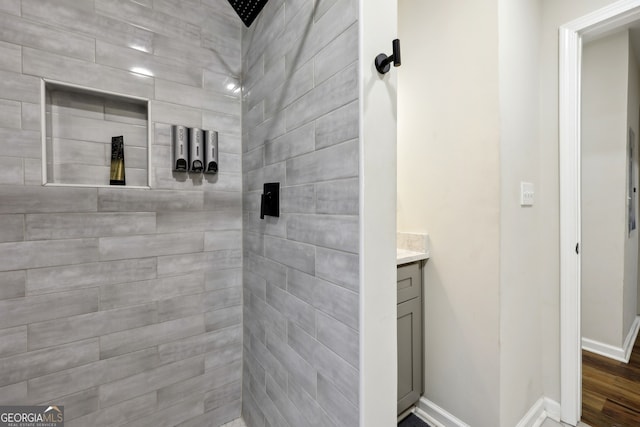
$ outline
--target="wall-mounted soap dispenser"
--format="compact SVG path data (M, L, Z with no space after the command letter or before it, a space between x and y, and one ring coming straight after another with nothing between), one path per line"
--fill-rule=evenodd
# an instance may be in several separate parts
M197 128L189 128L189 172L202 172L203 170L204 159L203 152L203 133L201 129Z
M205 164L204 173L209 174L216 174L218 171L218 132L214 131L207 130L204 132L205 148Z
M176 125L172 126L173 157L172 162L174 171L179 172L186 172L188 169L188 140L187 129L185 126Z

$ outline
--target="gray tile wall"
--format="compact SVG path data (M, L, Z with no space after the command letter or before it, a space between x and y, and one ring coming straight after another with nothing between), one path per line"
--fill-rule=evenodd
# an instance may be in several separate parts
M354 0L270 0L260 16L243 35L243 152L244 324L243 415L249 427L324 426L358 426L359 374L359 297L358 226L359 172L358 124L358 2ZM281 182L281 217L259 220L259 206L263 182Z
M0 0L0 404L65 404L66 426L216 426L238 417L241 411L242 357L242 249L241 100L239 92L242 25L226 0ZM42 187L40 127L40 77L138 96L151 98L151 190L114 188ZM170 123L220 130L220 174L216 177L173 175L170 160ZM70 104L82 106L82 100L59 99L58 105L75 118L70 129L59 123L56 147L84 150L100 129L91 106L67 109ZM99 119L112 120L113 106L97 104ZM130 72L135 67L148 69L152 77ZM104 170L104 152L98 153L97 162ZM137 153L129 152L126 157L135 163Z

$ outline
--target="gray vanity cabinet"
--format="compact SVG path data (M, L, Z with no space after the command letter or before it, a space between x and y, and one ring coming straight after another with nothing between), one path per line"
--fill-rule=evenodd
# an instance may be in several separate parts
M398 414L402 413L418 401L423 392L423 345L422 322L422 262L409 263L397 267L397 336L398 344L397 348L398 358Z

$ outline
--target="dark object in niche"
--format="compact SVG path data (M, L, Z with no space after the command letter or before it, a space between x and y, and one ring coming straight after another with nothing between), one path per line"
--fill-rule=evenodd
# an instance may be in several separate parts
M110 185L126 185L125 180L124 146L123 136L115 136L117 137L112 137L110 179Z

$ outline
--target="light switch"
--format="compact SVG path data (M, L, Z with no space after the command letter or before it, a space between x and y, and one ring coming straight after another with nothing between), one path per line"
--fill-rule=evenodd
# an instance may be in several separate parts
M520 203L521 206L533 206L534 202L535 191L534 184L526 182L521 182L521 186Z

